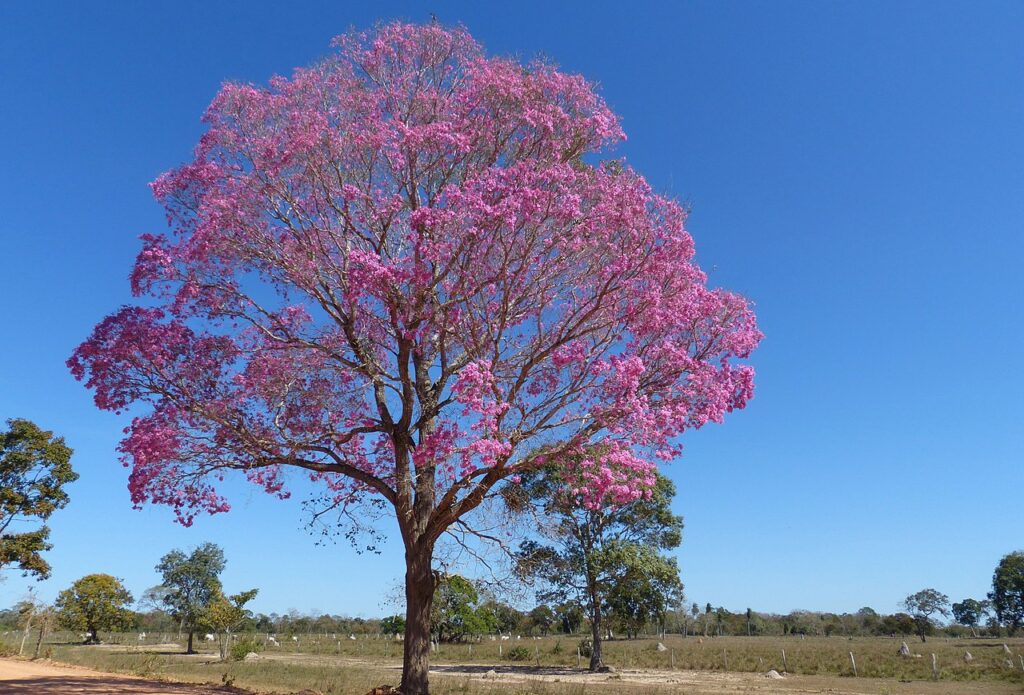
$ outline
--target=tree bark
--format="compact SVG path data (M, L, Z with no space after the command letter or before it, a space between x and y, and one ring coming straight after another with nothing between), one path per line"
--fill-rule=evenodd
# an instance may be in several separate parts
M39 626L39 634L36 642L33 659L38 659L41 652L41 646L49 626L50 619L48 614L43 616L43 619Z
M599 607L595 606L591 618L591 652L589 669L594 672L604 665L602 654L602 637L601 612Z
M194 654L193 642L194 632L190 629L188 633L187 651L185 652L188 654Z
M406 549L406 580L405 585L406 607L406 625L404 645L402 682L401 691L403 695L427 695L430 646L430 616L435 586L435 581L431 566L433 550L432 545L425 543L410 543Z
M34 615L34 612L30 612L26 620L26 626L25 624L23 635L19 649L18 654L20 657L22 654L24 649L24 645L30 632L32 625L32 619Z

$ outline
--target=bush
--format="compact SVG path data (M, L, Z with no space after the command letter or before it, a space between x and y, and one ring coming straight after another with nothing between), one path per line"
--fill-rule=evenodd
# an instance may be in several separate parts
M560 639L555 642L555 644L550 651L551 654L556 655L560 655L563 650Z
M527 661L532 658L533 654L529 648L524 646L517 646L507 651L506 658L511 661Z
M591 639L587 638L580 641L578 646L580 655L589 658L592 654L592 644Z
M230 647L229 653L231 660L239 661L243 660L246 655L251 652L260 652L263 648L263 643L251 636L244 636L235 641Z

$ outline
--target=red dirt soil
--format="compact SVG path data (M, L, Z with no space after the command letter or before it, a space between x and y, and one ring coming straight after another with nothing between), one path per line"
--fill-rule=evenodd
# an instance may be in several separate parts
M226 689L207 686L166 683L95 671L89 669L43 661L26 661L11 659L0 659L0 695L224 695L228 693L242 694L248 692L237 689Z

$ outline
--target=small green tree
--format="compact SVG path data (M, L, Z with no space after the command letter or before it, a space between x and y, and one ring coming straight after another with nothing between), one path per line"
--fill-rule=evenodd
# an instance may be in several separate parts
M591 634L590 669L595 670L603 666L602 644L609 598L613 595L624 614L633 609L625 607L633 598L616 587L668 586L671 582L644 577L644 573L657 565L667 571L667 565L658 565L655 561L658 551L676 548L681 543L682 518L673 514L670 504L676 490L671 481L658 473L649 494L623 505L597 508L584 503L579 492L586 485L582 481L566 479L567 468L549 465L533 471L506 492L507 497L520 503L524 500L533 503L523 507L538 509L551 523L540 528L542 539L523 541L516 556L516 568L519 576L538 585L537 598L543 602L560 603L572 600L581 606L590 622ZM595 459L605 454L602 448L595 447L587 454Z
M532 609L528 614L528 623L531 631L536 628L542 636L547 636L552 626L555 622L555 615L552 609L547 604L541 604Z
M578 604L570 601L561 603L554 608L555 617L559 624L561 631L566 634L574 634L581 628L584 618L584 613Z
M971 628L972 634L977 637L977 627L987 612L989 605L987 601L980 601L970 598L968 598L958 603L953 603L951 607L954 620L961 624Z
M1015 634L1024 622L1024 551L1015 551L1003 557L995 570L992 583L993 589L988 595L997 620L1008 628L1011 635Z
M613 561L622 568L621 574L608 592L606 599L607 609L618 631L624 632L630 639L637 637L641 629L650 622L661 627L670 606L682 599L682 586L675 558L662 555L655 549L639 544L629 544L616 547L611 551L617 554Z
M116 577L105 574L92 574L81 578L58 595L55 606L59 613L61 624L67 629L86 632L85 643L98 643L100 630L120 630L130 628L133 616L130 606L133 600L131 594Z
M457 642L469 636L491 632L496 628L493 616L485 610L480 610L478 591L471 581L459 575L452 574L441 576L435 589L435 594L431 612L431 631L437 641L444 642Z
M226 661L228 657L228 650L231 633L244 623L251 616L251 612L244 608L245 604L252 600L258 593L258 589L253 589L229 596L225 596L218 588L209 602L203 609L198 622L203 626L212 629L218 637L220 657L221 661Z
M47 520L53 512L66 506L70 498L63 488L79 478L70 465L72 451L62 439L24 419L12 419L7 421L8 430L0 432L0 571L8 566L18 567L25 575L34 574L39 580L50 577L51 566L42 558L41 553L51 549L52 545L48 542L49 529L45 524L35 529L17 532L9 531L12 524L21 524Z
M405 620L403 615L392 615L381 620L380 628L382 633L389 635L403 634L405 630Z
M946 595L934 589L929 588L907 596L902 604L914 620L916 631L922 642L926 642L926 636L932 632L934 628L931 616L937 613L944 616L949 616L949 600Z
M491 596L483 601L477 609L491 616L487 621L489 625L493 625L493 630L496 632L507 634L518 627L522 621L524 617L521 612L509 605Z
M156 568L163 578L163 602L170 612L188 632L187 653L194 653L194 634L198 628L204 611L222 590L219 574L225 569L226 563L222 549L214 543L204 543L187 555L182 550L174 550L163 556Z

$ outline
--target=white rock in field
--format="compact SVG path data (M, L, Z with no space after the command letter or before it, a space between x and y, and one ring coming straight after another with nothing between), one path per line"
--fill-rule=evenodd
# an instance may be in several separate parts
M766 678L773 679L781 679L785 677L774 669L770 669L765 676Z
M657 644L657 650L658 652L662 652L667 651L667 648L663 643L659 642Z
M965 662L969 662L973 660L974 658L972 654L968 651L964 654L963 658Z
M902 657L909 657L911 653L908 646L906 642L904 641L898 651L898 655Z
M254 652L249 652L244 656L243 661L250 662L260 660L262 657L258 654Z
M484 674L483 678L488 679L498 679L498 674L494 669L490 669Z

